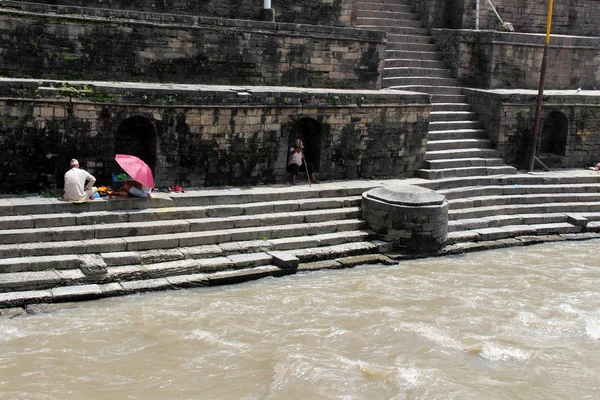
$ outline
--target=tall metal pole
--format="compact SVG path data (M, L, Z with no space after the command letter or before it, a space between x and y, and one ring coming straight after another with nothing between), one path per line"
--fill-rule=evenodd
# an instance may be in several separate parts
M537 144L540 126L542 102L545 79L545 75L547 63L552 16L553 6L553 0L550 0L548 14L546 36L540 75L535 120L534 128L528 172L532 172L533 170L534 164L536 157Z

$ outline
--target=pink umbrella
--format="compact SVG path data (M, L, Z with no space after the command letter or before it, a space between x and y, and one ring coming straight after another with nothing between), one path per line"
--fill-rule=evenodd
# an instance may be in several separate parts
M154 180L152 172L149 166L142 160L135 156L131 155L120 154L116 154L115 159L124 171L133 179L141 183L142 185L154 188Z

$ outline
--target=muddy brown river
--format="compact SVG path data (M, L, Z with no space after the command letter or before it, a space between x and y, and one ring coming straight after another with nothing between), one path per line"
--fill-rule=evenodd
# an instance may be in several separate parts
M396 266L366 266L347 270L321 271L230 286L154 293L45 307L42 312L13 319L0 319L0 399L429 399L600 399L600 241L551 243L547 244L401 262Z

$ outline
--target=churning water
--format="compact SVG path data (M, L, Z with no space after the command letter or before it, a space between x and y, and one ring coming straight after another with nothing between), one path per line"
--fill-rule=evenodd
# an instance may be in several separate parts
M233 286L147 294L50 307L47 312L21 318L0 320L0 399L462 399L600 399L600 282L599 241L565 242L403 262L396 266L371 266L339 271L322 271L274 279L267 279Z

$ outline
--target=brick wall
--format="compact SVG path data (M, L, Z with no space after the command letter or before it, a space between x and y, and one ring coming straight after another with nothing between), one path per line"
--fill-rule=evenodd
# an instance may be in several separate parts
M472 89L464 89L469 101L473 106L483 124L506 162L516 166L527 167L530 155L535 119L537 91L532 90L496 91L489 92ZM561 157L546 155L555 167L574 168L584 168L588 162L600 162L600 95L593 92L578 94L574 91L566 94L548 94L544 96L538 145L538 149L543 140L544 122L551 113L561 113L567 118L567 138L565 155Z
M600 0L554 0L553 5L553 15L551 29L551 34L557 34L587 36L600 36ZM503 21L512 23L516 32L545 33L546 31L549 1L497 0L491 0ZM500 29L501 24L486 0L480 0L480 29Z
M551 29L552 34L574 35L581 36L600 36L600 0L554 0L553 15ZM470 29L476 29L477 12L476 5L478 0L412 0L413 7L422 17L425 24L428 28ZM545 33L546 31L549 1L498 0L491 1L503 21L511 23L516 32L529 33ZM502 25L487 0L479 0L479 30L500 30Z
M363 88L375 89L380 87L385 45L385 33L319 26L179 16L151 13L144 14L99 10L96 16L54 16L47 14L22 13L0 8L0 36L6 39L0 42L0 76L23 77L122 81L179 82L225 84L278 85L312 87Z
M520 88L537 89L541 68L545 35L537 34L523 34L487 31L432 29L432 35L441 52L448 67L464 86L483 88ZM551 39L549 52L545 88L550 89L570 89L600 87L600 38L555 36Z
M131 117L142 117L150 123L156 136L156 181L158 186L168 186L177 183L187 187L268 183L286 181L289 177L285 170L289 143L295 139L292 132L294 124L304 118L311 118L320 125L321 134L319 166L321 178L340 179L379 177L412 177L421 164L425 153L429 108L428 95L389 91L338 91L310 89L198 86L179 89L171 85L156 85L144 88L133 85L118 84L92 85L6 80L0 82L0 143L4 150L0 176L4 191L33 190L62 185L62 177L71 158L76 158L98 178L98 184L110 184L109 177L117 169L114 160L116 136L123 121Z
M80 7L116 10L130 10L152 12L193 15L197 16L257 20L261 20L261 11L264 4L263 0L159 0L100 0L93 2L85 0L37 0L33 2L4 1L5 6L16 6L29 10L39 10L38 3L51 7L52 12L71 12L68 7ZM351 5L356 0L305 0L301 1L289 0L272 0L271 4L275 11L277 22L297 23L302 24L350 26Z

